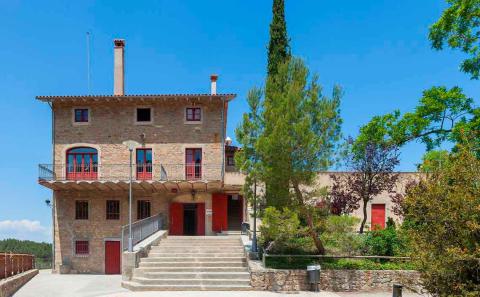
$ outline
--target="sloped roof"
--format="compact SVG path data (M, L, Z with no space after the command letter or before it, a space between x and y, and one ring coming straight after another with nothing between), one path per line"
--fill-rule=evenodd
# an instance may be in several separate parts
M235 98L236 94L231 93L229 94L214 94L216 95L208 94L139 94L117 95L57 95L53 96L49 95L45 96L36 96L36 99L45 102L71 102L78 101L82 102L91 101L96 101L98 102L103 101L107 102L114 101L141 101L164 100L193 99L205 100L208 99L223 99L229 101Z

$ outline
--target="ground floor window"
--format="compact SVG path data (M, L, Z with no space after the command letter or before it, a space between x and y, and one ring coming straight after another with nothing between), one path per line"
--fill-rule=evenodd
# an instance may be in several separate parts
M89 242L86 240L79 240L75 241L75 254L78 255L88 255L89 253Z
M78 200L76 201L75 202L75 219L80 220L88 220L88 201L84 200Z
M139 220L147 218L151 216L151 204L149 200L138 200L137 203L137 219Z
M118 220L120 217L120 201L118 200L107 200L106 203L106 219L109 220Z

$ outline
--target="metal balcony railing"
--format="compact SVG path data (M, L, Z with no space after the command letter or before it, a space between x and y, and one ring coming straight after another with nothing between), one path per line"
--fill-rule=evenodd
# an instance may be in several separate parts
M39 164L39 181L90 181L94 180L109 181L129 181L130 164L89 164L85 165L47 164ZM210 181L222 179L222 168L221 164L133 164L132 169L132 179L137 180L170 181Z

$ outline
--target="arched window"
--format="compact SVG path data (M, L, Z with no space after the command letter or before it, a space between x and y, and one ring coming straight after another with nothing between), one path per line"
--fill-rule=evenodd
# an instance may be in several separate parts
M98 154L96 149L88 147L78 147L67 150L67 179L80 180L88 180L97 179L98 173Z

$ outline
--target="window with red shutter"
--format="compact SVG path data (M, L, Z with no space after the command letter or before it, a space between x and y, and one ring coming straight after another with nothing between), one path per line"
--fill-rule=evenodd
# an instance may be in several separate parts
M186 120L189 121L193 121L197 122L201 121L201 108L199 107L195 107L193 108L186 108Z

